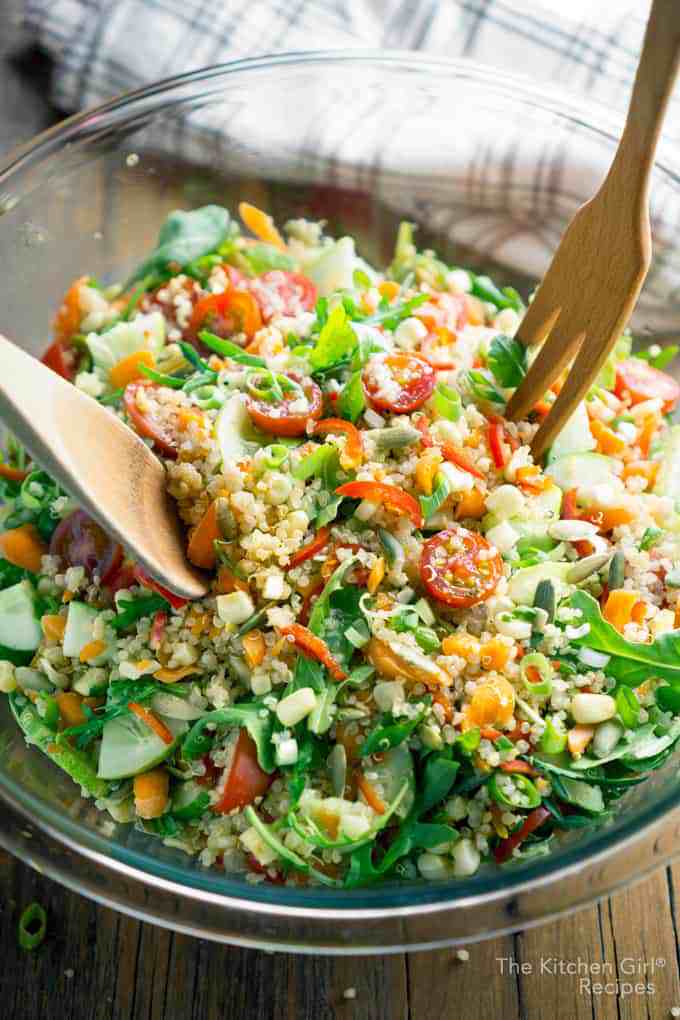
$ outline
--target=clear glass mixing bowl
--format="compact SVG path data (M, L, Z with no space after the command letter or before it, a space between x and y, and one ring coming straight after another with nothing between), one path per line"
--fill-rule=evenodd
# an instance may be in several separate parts
M611 158L620 126L603 111L585 110L542 88L469 64L402 54L327 52L250 60L213 68L160 83L73 118L28 144L0 174L0 330L37 354L46 346L50 320L70 280L86 272L106 282L121 280L153 243L167 210L216 202L232 206L243 197L270 211L280 222L293 215L328 219L330 231L357 235L361 252L379 265L389 259L397 221L404 216L421 223L421 244L431 242L451 261L490 268L500 281L526 287L543 271L568 217L595 188ZM193 860L101 815L47 759L26 747L3 702L0 717L0 795L4 802L0 841L30 863L81 892L136 915L203 936L253 945L325 952L367 952L455 942L522 927L583 904L667 860L675 850L680 794L673 762L628 796L619 815L604 827L566 837L551 856L502 870L489 869L459 883L390 885L349 892L255 885L197 865ZM656 260L636 316L636 328L666 337L680 326L676 272L680 256L680 233L675 227L680 187L669 152L662 155L652 186Z

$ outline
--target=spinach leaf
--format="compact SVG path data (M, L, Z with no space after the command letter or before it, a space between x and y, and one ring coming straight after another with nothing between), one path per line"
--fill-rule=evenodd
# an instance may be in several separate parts
M168 605L167 601L157 593L147 596L143 596L133 600L123 600L119 601L120 610L110 623L114 630L119 631L129 628L140 619L161 610L167 609Z
M351 642L347 639L346 633L349 628L363 625L364 618L359 605L362 594L361 590L355 586L344 586L329 595L329 613L323 628L323 638L334 656L344 670L348 667L355 649Z
M314 604L308 625L309 630L318 636L323 636L326 625L331 612L330 599L331 595L343 587L345 578L356 562L356 557L352 556L342 562L336 569L330 577L324 588Z
M518 387L526 373L527 363L525 346L518 340L502 334L498 334L491 342L487 357L487 364L498 384L504 388Z
M427 705L415 717L396 722L391 714L384 714L378 724L367 736L359 747L359 756L365 757L378 751L383 752L404 742L414 731L422 721L427 711Z
M358 339L348 319L346 311L342 305L338 305L331 312L320 332L315 345L309 355L310 364L315 371L326 369L348 358L358 344Z
M26 569L18 567L4 559L0 559L0 590L10 587L25 579L33 580L35 576Z
M233 229L228 210L215 205L208 205L191 211L175 210L168 215L160 230L156 247L143 263L136 269L125 285L125 290L139 280L152 274L163 274L173 263L182 268L197 258L215 251L230 235Z
M571 606L581 612L583 621L589 624L589 632L581 638L571 640L573 644L589 648L611 656L608 662L603 668L604 672L622 684L635 687L651 676L680 684L680 629L666 632L650 643L629 642L610 624L602 616L597 601L585 591L580 590L573 593L570 599Z
M196 721L184 738L182 746L182 757L187 760L195 760L209 751L214 741L214 733L206 733L206 728L228 726L245 727L256 745L258 762L263 770L270 773L275 770L274 749L271 739L273 730L274 717L261 700L242 703L209 712Z
M454 784L461 764L446 752L431 754L426 761L423 775L420 805L421 814L431 810L434 806L447 797Z

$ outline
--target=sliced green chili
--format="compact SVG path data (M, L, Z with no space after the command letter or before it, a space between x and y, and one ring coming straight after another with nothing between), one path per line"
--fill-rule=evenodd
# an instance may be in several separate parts
M47 928L47 915L45 910L38 902L33 902L25 909L20 918L18 926L18 940L21 948L31 951L37 948L44 940Z

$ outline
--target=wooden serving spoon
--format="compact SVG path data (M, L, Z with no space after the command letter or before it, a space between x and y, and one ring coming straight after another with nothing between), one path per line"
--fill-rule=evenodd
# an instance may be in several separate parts
M608 175L594 198L579 209L564 234L550 266L519 328L518 337L527 347L547 339L526 376L508 404L506 414L512 421L525 417L579 351L562 390L533 440L532 453L538 459L555 439L585 395L629 319L649 269L652 247L648 204L650 175L661 128L680 62L680 0L653 0L623 135Z
M165 488L165 473L161 462L139 437L119 419L90 397L0 335L0 418L24 445L34 459L68 493L159 582L176 594L191 599L200 598L207 593L206 579L185 559L185 542L177 515Z

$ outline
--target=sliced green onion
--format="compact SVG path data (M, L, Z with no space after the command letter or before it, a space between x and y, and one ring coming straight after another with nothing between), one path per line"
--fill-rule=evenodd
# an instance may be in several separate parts
M264 359L251 354L246 353L242 348L228 340L221 338L210 332L204 330L199 333L199 337L204 344L215 352L236 362L253 367L260 368L266 368L266 363Z
M545 700L551 695L553 687L553 679L554 671L547 658L542 653L530 653L522 658L520 665L520 675L526 691ZM539 672L540 680L535 682L529 679L528 672L531 667Z
M178 378L174 376L159 372L152 368L140 362L138 367L144 375L153 381L159 384L170 388L181 389L187 381L183 378Z
M99 403L105 406L116 404L120 401L124 394L124 388L119 388L108 394L106 394L97 398Z
M554 717L547 718L545 728L539 742L539 750L546 754L560 754L567 747L567 734L560 722Z
M352 670L349 675L343 683L352 686L359 686L372 677L375 673L375 667L368 665L362 665Z
M184 382L183 387L184 392L189 393L208 385L216 385L218 378L218 374L208 368L208 371L195 373Z
M60 717L59 707L55 698L48 695L39 696L36 702L36 710L43 723L51 729L56 731Z
M616 590L622 588L624 583L625 561L625 556L623 550L618 549L613 556L610 562L608 576L608 587L610 591Z
M416 428L409 426L402 425L398 426L393 426L381 429L370 429L365 431L365 436L372 441L377 449L401 449L413 445L422 439L422 435Z
M513 810L519 809L526 810L538 807L541 802L541 796L535 784L525 775L518 773L496 773L492 775L488 785L488 791L491 798L498 803ZM521 798L522 802L512 799L501 787L510 781Z
M389 565L393 567L395 563L403 563L405 559L405 554L402 545L389 532L382 528L378 528L378 536L382 547Z
M296 480L304 481L311 477L319 477L324 469L327 461L335 453L335 448L329 445L320 445L293 467L291 473Z
M345 631L345 635L347 639L355 648L359 649L365 646L370 639L370 632L366 623L363 619L358 620Z
M429 604L426 599L421 597L414 605L414 609L422 621L426 626L431 627L435 624L436 618Z
M616 691L614 695L617 711L622 722L626 729L636 729L640 724L640 704L637 696L634 690L627 686L621 686Z
M442 382L438 382L435 388L433 399L434 408L438 414L442 417L455 422L460 418L462 411L462 402L460 394L454 387Z
M663 536L664 533L662 529L653 526L647 528L643 534L639 547L641 551L646 551L658 543Z
M680 567L676 567L666 573L665 582L668 587L676 588L680 588Z
M179 346L185 359L198 371L210 374L214 377L217 375L203 359L199 355L193 346L188 343L180 341Z
M435 631L429 627L420 625L415 628L414 633L415 638L419 646L427 653L434 653L440 649L441 643Z
M224 392L217 386L213 384L206 384L193 390L193 398L197 405L203 410L218 409L224 404L225 398Z
M262 450L261 455L265 466L270 469L278 469L287 461L289 454L288 448L282 444L271 444Z
M246 382L246 388L251 395L257 399L271 403L284 401L284 393L279 381L281 377L267 369L259 371L254 371L248 374Z
M18 926L18 940L21 948L31 951L39 946L45 938L47 926L47 915L45 910L38 902L33 902L25 909L20 918Z
M443 473L439 473L436 478L436 482L434 490L430 496L419 496L419 502L425 523L436 513L446 500L450 492L450 484L447 476Z

